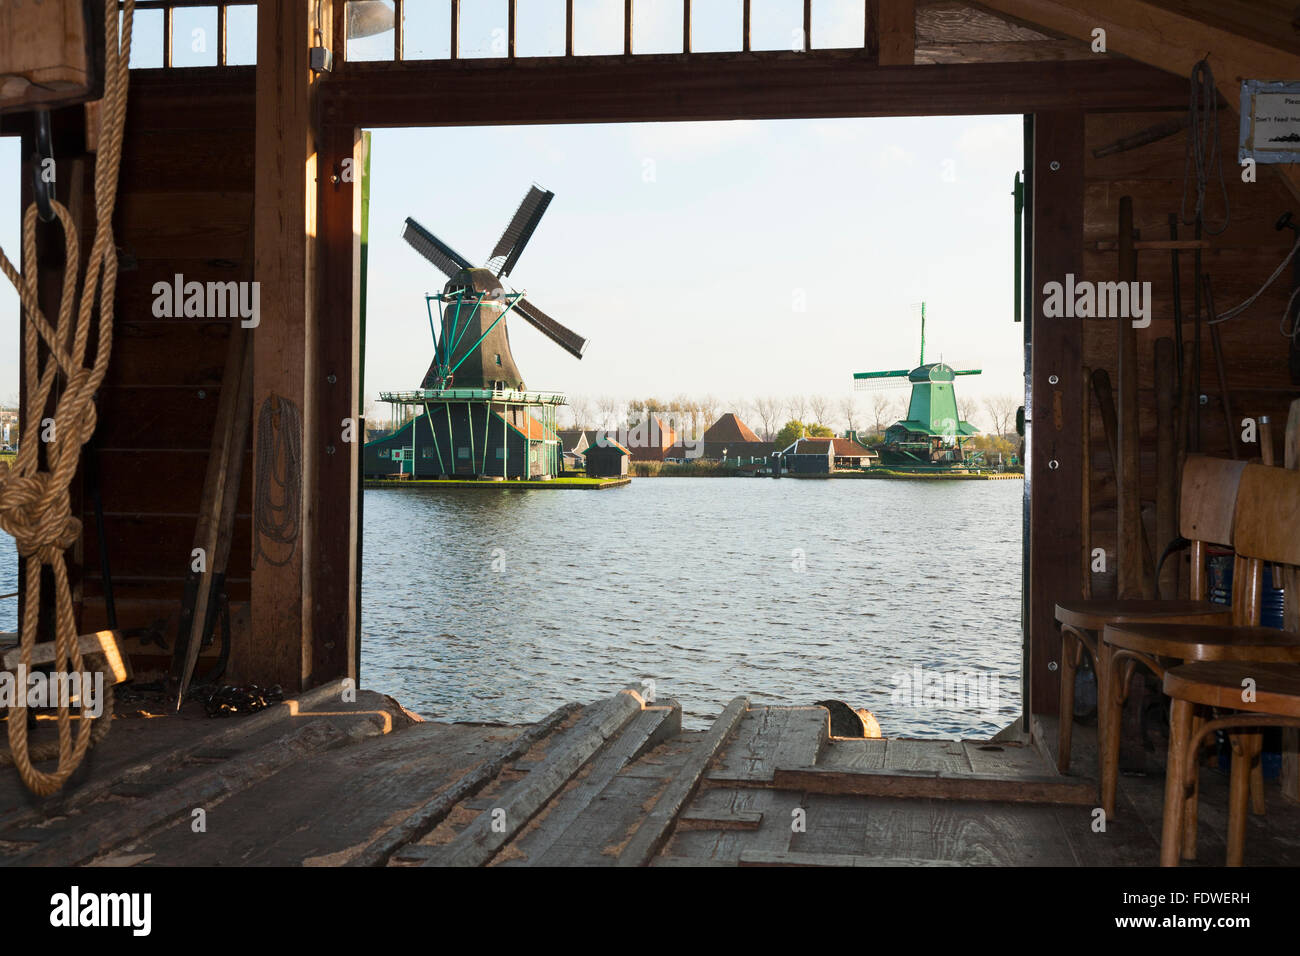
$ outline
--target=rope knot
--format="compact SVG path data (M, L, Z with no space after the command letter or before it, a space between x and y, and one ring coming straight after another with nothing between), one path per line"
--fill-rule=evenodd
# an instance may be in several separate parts
M48 565L80 538L82 522L71 515L68 488L56 485L50 472L33 475L8 475L0 489L0 525L14 537L18 553L22 557L35 557Z

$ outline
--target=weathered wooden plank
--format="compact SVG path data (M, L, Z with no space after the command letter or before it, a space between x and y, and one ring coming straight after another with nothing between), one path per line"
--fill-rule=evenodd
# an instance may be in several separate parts
M589 772L570 789L562 793L545 811L537 827L522 835L511 844L512 850L519 851L529 866L563 865L564 851L552 852L578 824L579 819L602 793L617 774L640 755L681 730L681 707L674 702L667 706L648 706L635 716L615 741L602 751L593 761Z
M961 742L973 774L1013 776L1021 773L1032 776L1052 776L1055 772L1055 765L1044 762L1039 751L1031 745L1008 742L995 743L987 741L965 740Z
M822 707L766 707L751 710L734 744L728 749L721 768L708 774L710 785L740 782L759 784L771 781L774 770L779 767L812 767L829 740L829 714Z
M811 853L792 851L783 853L757 850L747 850L742 852L737 865L745 867L923 867L954 867L968 864L956 861L908 858L904 859L828 853Z
M773 785L781 789L802 790L811 793L890 797L915 797L947 800L1028 803L1056 803L1088 805L1096 802L1096 786L1090 782L1043 775L1008 777L938 771L910 771L896 770L847 772L814 768L809 770L777 771Z
M954 775L971 773L971 765L960 741L926 739L888 738L883 769L893 771L940 771Z
M749 701L744 696L733 699L715 721L679 773L675 776L621 852L618 859L618 866L645 866L662 846L681 811L696 790L707 767L736 729L748 707Z
M347 866L384 866L388 860L438 825L456 805L463 803L499 775L505 766L517 760L536 744L551 734L566 720L581 708L576 704L570 703L558 708L541 721L530 727L492 757L464 776L451 787L431 797L399 823L378 837L347 862Z
M869 769L883 769L888 742L886 738L840 740L831 740L821 757L818 765L832 769L846 770Z
M450 843L440 848L438 853L425 862L424 866L481 866L510 841L524 826L609 739L620 732L642 709L642 700L635 692L623 691L593 709L552 748L542 763L504 793L498 806L482 813Z
M54 838L29 851L4 860L5 865L77 865L141 835L173 818L250 786L291 764L308 756L348 744L364 737L384 733L387 725L379 715L361 713L336 722L328 720L314 721L274 741L225 761L206 771L188 776L152 797L131 803Z

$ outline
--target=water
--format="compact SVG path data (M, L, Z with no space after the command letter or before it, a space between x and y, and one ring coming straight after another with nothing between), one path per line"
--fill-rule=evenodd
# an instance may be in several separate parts
M688 727L700 728L738 693L758 703L807 704L830 697L873 710L887 736L987 736L1007 725L1020 711L1020 482L821 481L663 478L602 491L366 490L365 499L362 684L387 693L426 717L450 720L535 721L566 701L592 701L642 679L653 679L658 697L681 701ZM894 698L896 674L912 675L917 664L925 675L983 674L995 680L1000 700L960 698L942 707ZM0 532L0 594L17 590L17 561L12 539ZM0 630L16 630L16 601L0 599Z
M681 701L688 727L701 727L734 696L747 693L755 703L808 704L831 696L875 712L886 736L989 736L1012 721L1020 709L1021 481L819 481L663 477L603 491L376 489L365 491L362 680L428 717L450 720L536 720L567 700L592 701L645 678L654 680L657 696ZM961 694L926 704L921 692L896 701L897 675L912 677L918 664L924 677L984 675L986 696Z

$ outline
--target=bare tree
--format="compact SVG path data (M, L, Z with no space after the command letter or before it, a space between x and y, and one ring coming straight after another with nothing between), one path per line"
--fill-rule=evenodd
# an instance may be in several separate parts
M807 397L801 394L796 394L787 401L787 405L793 418L805 423L809 410L809 401Z
M719 416L718 410L719 406L719 401L714 395L706 395L697 400L697 406L705 429L714 424Z
M1013 430L1016 411L1020 404L1020 400L1017 396L1004 394L985 398L983 404L984 409L991 419L992 427L998 437L1004 436Z
M853 393L845 396L841 399L839 406L840 415L845 421L849 432L856 431L857 424L859 416L859 406L857 398Z
M817 424L829 426L833 408L833 403L830 397L820 394L809 397L808 403Z
M591 400L583 396L570 397L569 406L572 422L572 427L576 429L585 429L591 427L593 417Z
M783 404L779 398L769 396L753 400L753 407L763 425L764 441L771 441L780 417Z
M608 430L618 426L623 413L624 403L619 399L613 396L606 395L601 397L597 404L600 424L603 429Z
M895 420L894 411L897 397L884 390L877 390L871 396L870 411L876 435L882 434L885 428Z

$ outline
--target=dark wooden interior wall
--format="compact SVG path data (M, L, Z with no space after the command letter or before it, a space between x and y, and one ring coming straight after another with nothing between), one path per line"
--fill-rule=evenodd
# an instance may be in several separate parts
M175 638L180 601L191 552L231 328L230 320L154 316L154 284L183 274L185 281L237 281L247 278L253 188L253 68L228 68L220 71L133 71L115 228L121 263L112 356L99 404L99 437L106 534L119 627L148 629L161 621L168 646ZM249 599L250 526L250 468L246 459L226 586L236 613ZM85 498L83 631L102 627L105 619L94 517ZM166 666L163 649L146 641L129 643L137 666Z
M1088 116L1086 130L1083 267L1085 279L1103 281L1117 279L1118 252L1097 245L1116 240L1120 198L1132 196L1135 226L1143 239L1168 239L1168 215L1181 210L1186 133L1131 151L1095 158L1092 150L1175 117L1177 113L1100 113ZM1274 223L1285 210L1300 211L1293 196L1267 167L1258 167L1256 183L1244 183L1235 157L1236 115L1220 111L1220 141L1225 154L1223 167L1232 218L1224 234L1208 238L1213 248L1203 253L1203 270L1211 275L1216 306L1221 312L1241 302L1267 279L1295 240L1295 232L1275 230ZM1281 313L1293 284L1290 266L1247 313L1220 326L1234 431L1240 439L1242 418L1272 415L1277 460L1282 461L1282 435L1290 400L1300 396L1287 371L1288 341L1278 332ZM1154 542L1156 407L1153 352L1158 338L1173 337L1173 286L1170 253L1144 250L1138 254L1138 280L1152 282L1152 326L1138 331L1143 514ZM1095 596L1112 596L1115 590L1116 498L1114 471L1095 404L1091 419L1092 501L1091 545L1107 550L1107 572L1092 575ZM1203 327L1200 380L1209 403L1201 407L1202 452L1230 458L1217 371L1207 327ZM1090 368L1106 369L1117 384L1115 321L1105 319L1083 320L1083 362ZM1191 342L1194 281L1192 252L1180 254L1181 294L1186 341ZM1217 224L1222 203L1216 182L1207 193L1208 221ZM1237 443L1241 458L1259 458L1260 446ZM1192 238L1192 227L1179 225L1179 238Z

